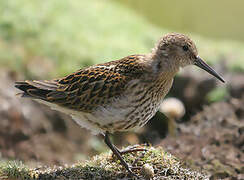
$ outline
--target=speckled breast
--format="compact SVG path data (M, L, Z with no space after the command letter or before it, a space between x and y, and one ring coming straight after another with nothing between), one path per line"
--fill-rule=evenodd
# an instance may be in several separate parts
M124 93L119 100L115 100L106 111L114 111L114 115L113 119L109 120L110 118L108 114L107 119L108 122L103 124L103 129L107 131L113 132L118 131L127 131L138 128L143 126L154 116L158 109L164 97L168 92L172 84L172 79L159 79L153 82L141 82L137 80L130 83L126 89L128 89Z

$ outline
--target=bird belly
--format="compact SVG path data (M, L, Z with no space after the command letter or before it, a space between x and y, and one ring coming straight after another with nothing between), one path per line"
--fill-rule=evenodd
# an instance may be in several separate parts
M93 113L99 120L99 122L105 131L108 131L112 133L118 131L128 131L136 129L143 126L152 118L159 108L160 103L164 96L160 98L156 98L154 91L152 91L147 84L144 85L135 81L127 89L120 97L115 99L110 103L104 107L100 107ZM134 87L133 84L138 84L138 86Z
M106 132L105 131L97 121L98 121L98 117L94 116L93 114L80 111L78 111L70 109L60 106L57 105L43 100L38 99L34 99L40 103L44 104L48 106L52 109L58 111L59 111L68 115L70 115L75 122L82 127L87 129L91 131L92 134L96 135L102 133Z
M139 103L135 104L131 100L127 100L122 106L122 104L117 102L117 103L110 104L110 106L102 107L95 112L97 119L104 130L112 133L118 131L129 131L144 126L152 117L157 111L159 107L159 103L152 100L153 99L147 98L149 99L142 104Z
M51 103L41 100L36 100L49 106L53 109L62 112L66 114L71 115L75 122L85 129L91 130L92 134L98 134L103 133L107 131L111 133L118 131L127 131L136 129L143 126L154 116L158 109L164 97L167 93L171 86L172 81L163 84L163 89L155 89L155 85L153 83L151 86L147 84L143 85L137 81L133 81L126 89L127 89L121 96L115 97L111 100L109 104L102 106L97 107L95 111L89 113L70 109ZM133 86L137 85L136 88ZM161 94L158 93L161 92Z
M127 131L135 129L140 127L146 124L146 123L156 112L152 106L152 104L143 104L137 107L132 106L133 102L131 102L129 97L116 100L112 103L106 106L101 106L97 108L94 112L90 113L83 112L70 109L59 106L58 105L41 100L37 100L37 101L50 107L54 110L59 111L71 116L74 121L79 125L84 128L90 130L92 134L97 135L95 134L105 133L107 130L111 133L118 131ZM144 113L145 110L151 113Z
M137 81L132 82L125 92L123 96L119 99L115 101L108 106L104 107L98 111L97 110L98 117L103 119L104 125L103 123L103 128L110 132L121 131L127 131L137 129L143 126L155 115L159 108L161 103L162 103L163 99L168 92L172 85L173 79L171 78L169 79L159 80L158 83L153 82L150 84L146 83L144 84Z

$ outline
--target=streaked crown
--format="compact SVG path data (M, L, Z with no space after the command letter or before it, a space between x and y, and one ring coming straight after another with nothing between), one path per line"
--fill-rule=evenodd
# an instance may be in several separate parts
M195 44L190 38L185 35L177 33L169 33L162 37L156 45L154 49L153 48L152 56L154 59L155 64L154 68L156 72L163 72L163 71L167 72L171 71L172 72L177 72L181 66L182 67L183 67L187 65L195 65L201 68L214 76L220 80L220 81L225 82L223 78L218 75L213 69L198 56L198 52Z

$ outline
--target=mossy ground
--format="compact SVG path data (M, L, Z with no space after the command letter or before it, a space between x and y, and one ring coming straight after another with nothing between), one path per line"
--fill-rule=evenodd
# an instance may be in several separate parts
M0 178L5 179L89 179L109 179L136 179L130 176L120 164L112 155L111 153L105 153L100 155L95 156L89 161L77 163L73 165L67 165L56 167L40 167L32 169L27 167L21 163L13 162L15 161L6 162L2 162L0 166ZM141 167L145 164L153 167L154 172L153 179L208 179L207 175L190 169L184 168L180 160L170 154L166 152L161 148L145 147L147 151L132 153L124 155L124 159L131 165L135 167ZM139 169L133 171L142 179L148 176Z

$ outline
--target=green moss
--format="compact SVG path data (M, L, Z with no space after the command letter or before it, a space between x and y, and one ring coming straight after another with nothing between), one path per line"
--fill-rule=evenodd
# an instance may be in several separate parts
M53 167L40 167L35 169L31 169L27 167L20 163L12 162L2 163L0 167L0 178L25 179L91 179L101 179L106 180L124 178L129 179L133 179L113 156L109 153L106 153L93 157L90 161L82 162L69 166ZM170 154L165 152L162 148L144 147L148 150L145 152L140 152L132 153L124 155L124 157L129 164L133 164L134 167L141 167L145 164L148 164L153 167L154 171L154 178L157 179L161 178L174 179L207 179L206 175L202 173L185 168L181 165L182 163L176 158ZM133 171L139 176L142 177L143 175L139 168Z
M0 164L0 179L14 178L19 179L30 179L31 177L29 173L29 171L21 162L13 161L1 161Z

